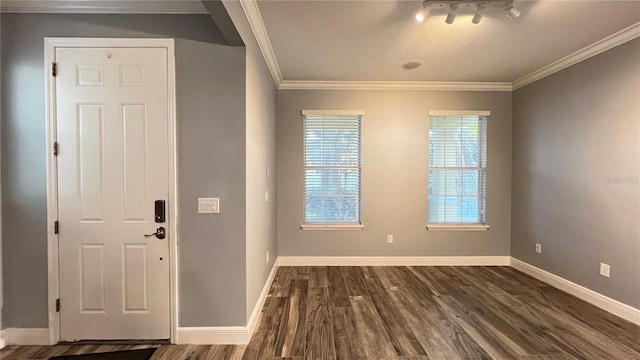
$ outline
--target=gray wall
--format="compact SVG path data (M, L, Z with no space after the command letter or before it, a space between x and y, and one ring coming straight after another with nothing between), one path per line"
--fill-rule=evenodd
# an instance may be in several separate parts
M462 256L467 255L508 256L510 252L511 138L511 92L403 91L279 90L278 95L277 151L278 167L278 246L280 256ZM492 114L488 124L488 181L487 220L492 229L485 232L426 231L427 198L428 110L490 110ZM304 231L300 229L303 218L303 122L300 113L304 109L363 109L365 113L362 122L362 205L361 215L364 231ZM386 244L386 234L394 234L394 244Z
M210 326L245 325L245 181L245 56L244 49L215 45L224 41L208 15L71 15L1 14L2 175L4 303L3 327L47 327L46 186L45 161L45 108L43 56L43 36L143 37L176 37L176 53L178 130L179 238L180 326ZM196 197L220 197L222 213L213 218L197 214Z
M640 104L640 38L608 51L515 91L514 98L512 223L512 256L632 306L640 308L640 217L639 166ZM600 261L611 265L611 277L608 279L599 275ZM542 243L542 254L535 254L535 243Z
M276 206L276 87L245 15L238 1L224 1L224 5L242 38L246 48L246 192L246 285L247 293L246 308L247 318L251 316L261 292L277 257ZM269 191L269 202L265 201L265 191ZM266 169L270 170L270 178L266 178ZM269 262L265 257L268 250L270 254Z
M245 114L245 48L212 46L194 42L180 42L176 50L185 55L176 59L177 73L177 94L179 114L178 136L179 232L179 326L226 326L246 324L245 308L241 305L245 300ZM220 214L197 214L197 197L220 197Z

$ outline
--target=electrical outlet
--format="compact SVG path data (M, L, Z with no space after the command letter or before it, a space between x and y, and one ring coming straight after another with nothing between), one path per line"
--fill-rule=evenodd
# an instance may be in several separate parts
M610 277L610 265L604 263L600 263L600 275L601 275L608 278Z
M270 257L269 251L267 249L266 254L266 262L269 263Z
M537 244L536 243L535 248L536 253L541 253L542 251L541 244Z
M392 244L393 242L393 235L387 235L387 242L388 244Z

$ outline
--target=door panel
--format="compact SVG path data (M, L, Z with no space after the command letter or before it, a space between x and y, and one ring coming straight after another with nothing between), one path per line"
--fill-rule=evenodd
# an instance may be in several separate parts
M81 311L86 313L89 312L105 312L106 297L105 280L105 248L104 244L82 244L80 247L80 253L81 299Z
M124 256L124 277L123 281L124 287L124 298L123 300L125 312L149 312L148 297L149 293L148 288L148 244L125 244L123 248Z
M147 168L147 146L145 137L147 125L146 104L121 104L123 136L122 142L123 146L122 150L123 156L123 180L124 190L123 194L124 214L124 218L125 222L145 221L145 206L148 200L145 197L145 189L147 186L146 176Z
M87 339L166 339L170 338L169 281L169 240L143 236L152 233L160 226L169 228L167 223L154 223L154 200L168 199L169 174L168 157L167 49L157 48L57 48L56 106L57 138L60 149L58 157L58 197L60 230L59 241L61 311L61 339L69 341Z
M104 156L103 139L103 108L102 104L77 104L77 115L78 158L79 192L78 197L80 201L81 215L81 221L103 221L103 199L104 195L103 180L103 160Z

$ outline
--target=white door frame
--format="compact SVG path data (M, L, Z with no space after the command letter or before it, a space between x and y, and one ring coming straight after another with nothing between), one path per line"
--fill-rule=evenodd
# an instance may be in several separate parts
M177 264L177 183L176 122L175 57L174 39L120 38L44 38L45 79L46 107L47 126L46 130L47 174L47 225L48 269L48 307L49 341L51 345L60 342L60 317L56 309L56 299L60 297L59 269L58 236L54 231L54 224L58 219L58 202L57 165L53 151L53 146L57 139L56 100L56 86L55 79L52 75L52 65L55 61L56 48L82 48L86 47L99 48L111 47L130 48L167 48L168 82L168 108L169 122L168 126L169 172L169 193L168 206L170 270L170 343L176 343L177 339L178 317ZM64 152L64 143L59 152Z

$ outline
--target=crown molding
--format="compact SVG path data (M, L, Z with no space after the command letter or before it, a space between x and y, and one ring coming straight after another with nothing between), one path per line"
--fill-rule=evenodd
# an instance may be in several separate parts
M283 79L270 41L258 6L256 1L239 0L240 3L245 14L262 53L277 88L279 88L283 82Z
M605 38L600 40L577 51L537 70L516 80L512 84L514 90L518 89L543 78L606 51L636 38L640 36L640 21Z
M286 80L281 83L279 89L314 90L427 90L450 91L512 91L511 83L507 82L434 82L412 81L290 81Z
M0 12L5 13L68 13L85 14L89 13L100 14L209 14L201 2L192 0L186 1L73 1L49 1L13 0L2 0L0 3Z

